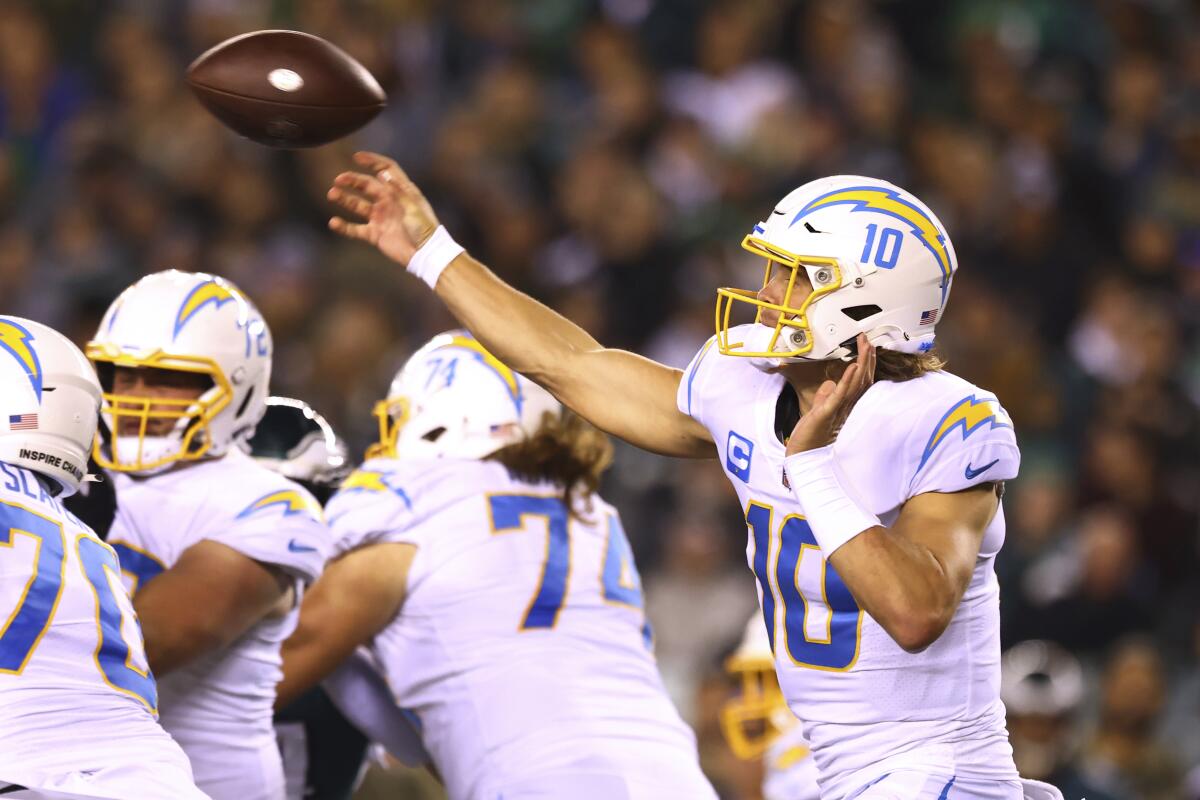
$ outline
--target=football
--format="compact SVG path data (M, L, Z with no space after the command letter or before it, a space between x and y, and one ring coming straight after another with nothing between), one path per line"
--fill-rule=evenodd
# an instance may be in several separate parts
M268 146L290 148L324 145L360 128L376 116L386 104L386 94L368 70L341 49L320 37L296 31L264 30L239 35L218 44L199 56L187 69L187 83L203 105L223 123L241 135Z

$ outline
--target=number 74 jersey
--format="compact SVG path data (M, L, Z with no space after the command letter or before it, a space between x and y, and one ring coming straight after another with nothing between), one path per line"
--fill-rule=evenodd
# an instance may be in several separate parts
M407 582L407 595L400 613L370 644L399 705L413 713L426 746L452 798L544 797L597 798L716 798L699 768L694 737L670 702L650 651L640 583L633 556L615 509L596 495L572 510L564 503L561 488L519 480L497 462L446 459L424 462L374 459L350 476L326 508L339 552L378 542L404 543L417 547Z
M31 471L0 462L0 642L0 781L12 781L34 788L71 790L76 775L89 796L118 797L141 796L203 797L191 783L191 769L181 749L156 722L157 690L146 660L140 627L123 585L116 553L45 491Z
M821 774L822 796L841 797L891 769L918 769L1004 781L1016 778L999 698L999 599L993 561L1004 540L1004 517L999 509L985 532L974 574L956 613L943 635L922 653L906 653L859 605L820 549L782 473L785 450L776 433L776 408L785 378L758 370L746 359L721 355L710 343L698 353L683 375L677 399L680 410L704 424L712 434L723 467L738 496L748 524L747 560L758 581L762 610L781 687L791 709L802 720ZM890 527L908 499L927 492L952 492L1017 476L1019 454L1010 419L994 395L940 370L905 382L878 381L859 399L833 445L840 479L857 501Z

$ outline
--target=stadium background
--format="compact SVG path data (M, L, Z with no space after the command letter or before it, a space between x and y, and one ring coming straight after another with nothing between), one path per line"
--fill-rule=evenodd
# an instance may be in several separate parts
M1038 637L1057 641L1085 664L1087 692L1047 728L1100 797L1200 798L1200 734L1200 616L1197 404L1200 400L1200 3L1179 1L974 0L699 3L692 0L363 0L5 2L0 5L0 296L5 311L49 322L84 342L115 293L142 274L169 267L217 272L239 283L262 308L276 336L274 391L309 400L360 450L375 433L368 411L409 351L452 322L423 286L360 245L327 234L324 189L358 146L394 154L427 193L450 231L499 273L579 321L600 339L682 367L709 334L717 285L756 286L761 266L737 247L743 235L787 190L812 177L842 172L877 175L909 187L937 211L953 235L961 266L938 340L952 370L997 392L1014 417L1025 461L1007 496L1008 541L999 559L1005 644ZM720 739L715 712L729 690L720 665L756 606L739 511L717 465L660 459L621 446L606 492L622 510L642 568L661 666L675 698L698 732L705 768L729 798L752 797L753 770L735 763ZM182 84L183 69L194 56L226 36L263 27L290 27L325 36L361 59L390 93L387 111L355 138L313 152L279 153L236 139L206 116Z

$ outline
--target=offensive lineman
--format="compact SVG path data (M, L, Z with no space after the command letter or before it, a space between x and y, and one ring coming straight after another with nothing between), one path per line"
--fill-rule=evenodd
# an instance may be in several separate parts
M113 479L118 508L108 539L118 553L143 626L150 665L160 677L161 722L189 755L198 786L218 800L284 800L284 777L271 719L282 643L294 627L302 588L320 574L330 541L317 502L297 484L256 463L236 445L251 434L265 410L271 364L271 335L255 306L231 282L206 274L166 271L147 276L128 288L111 304L87 350L103 386L102 435L92 454Z
M762 609L782 690L813 748L826 798L1004 798L1060 796L1054 788L1018 780L999 697L998 587L992 563L1005 535L999 503L1003 482L1016 476L1020 457L1010 420L995 396L947 373L931 350L957 264L953 246L936 216L914 196L884 181L856 176L835 176L808 183L788 194L744 240L743 247L767 260L760 290L718 289L716 333L682 373L627 352L605 349L573 323L511 288L453 242L421 194L393 160L363 152L355 160L371 172L339 174L328 196L364 223L330 220L333 231L371 243L425 281L483 344L597 426L648 450L679 457L720 458L743 506L749 528L748 561L758 580ZM753 323L733 326L733 311L754 311Z
M0 630L0 794L11 794L18 786L90 797L200 800L207 797L194 787L187 757L155 721L157 690L146 661L138 619L120 580L116 553L61 504L61 499L74 493L85 478L87 454L95 434L101 389L86 358L67 338L44 325L18 317L0 316L0 617L8 620Z
M282 701L322 678L364 643L369 645L400 707L410 714L452 800L571 798L575 800L646 800L673 797L701 800L716 797L699 768L694 737L668 699L651 652L636 565L616 511L594 492L612 453L607 438L563 409L547 392L505 366L462 331L436 336L407 362L376 409L382 435L367 461L346 480L327 508L338 554L304 601L297 633L285 644Z

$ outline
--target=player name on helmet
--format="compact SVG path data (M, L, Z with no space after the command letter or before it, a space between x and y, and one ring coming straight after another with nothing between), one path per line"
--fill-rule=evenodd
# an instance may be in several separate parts
M80 480L84 479L84 473L82 469L73 463L63 458L40 451L25 448L21 448L19 452L19 457L23 459L28 459L31 461L45 463L46 465L66 470L73 476Z

